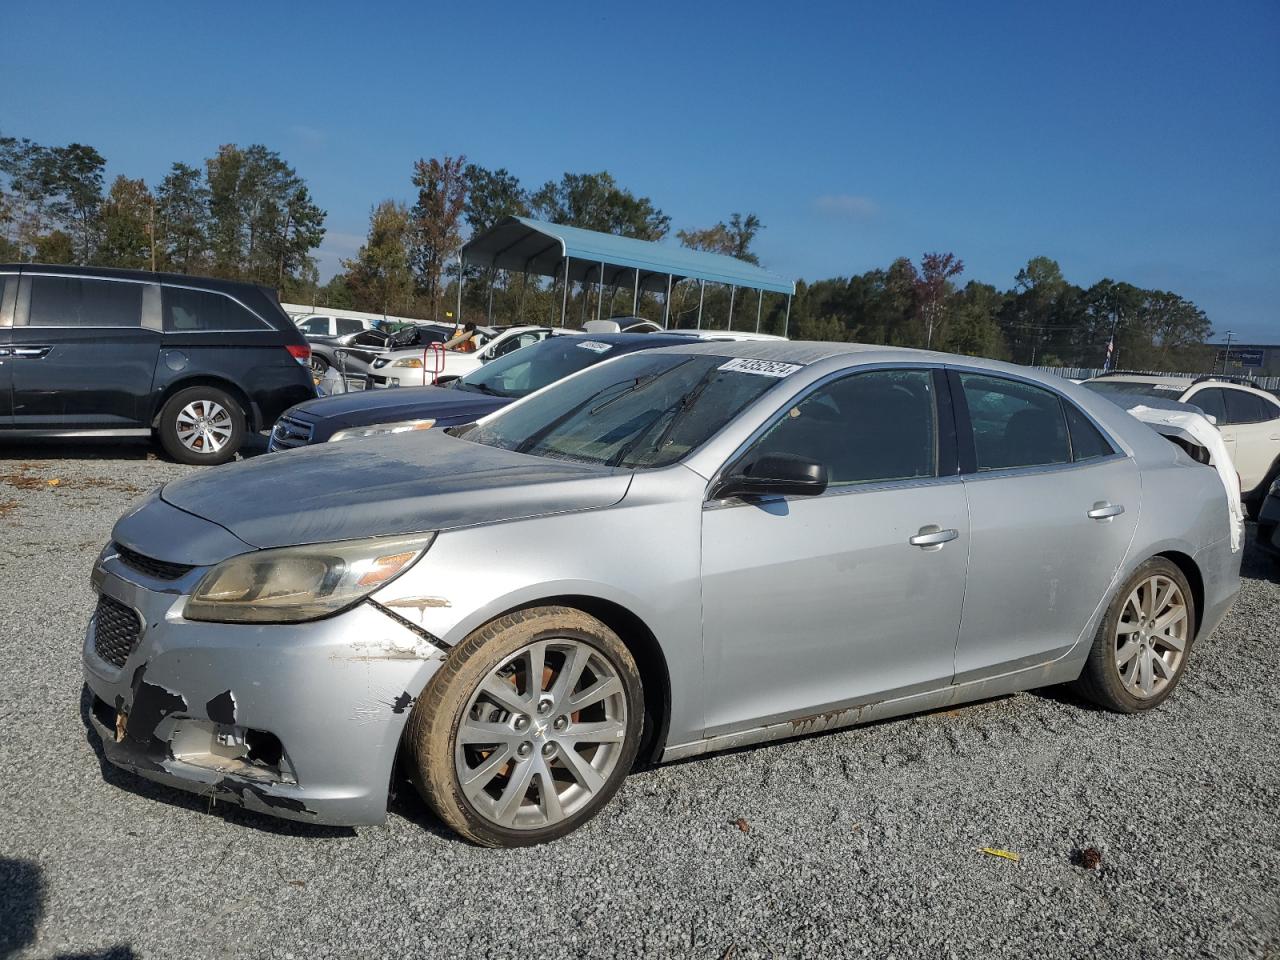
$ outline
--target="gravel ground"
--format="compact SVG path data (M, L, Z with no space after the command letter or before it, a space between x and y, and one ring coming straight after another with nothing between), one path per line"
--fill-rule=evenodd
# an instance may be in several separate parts
M1246 554L1243 594L1219 632L1196 645L1189 674L1174 698L1152 714L1124 717L1103 713L1051 690L669 766L631 776L604 815L558 844L519 851L479 850L449 835L405 787L383 828L323 829L273 820L191 797L103 767L82 719L80 641L92 606L88 567L120 512L147 489L192 470L156 459L145 446L9 447L0 463L0 643L3 794L0 798L0 953L29 957L339 957L377 955L500 957L785 956L1280 957L1280 575L1262 556ZM1019 853L1018 862L981 853L986 846ZM1087 869L1090 847L1102 860Z

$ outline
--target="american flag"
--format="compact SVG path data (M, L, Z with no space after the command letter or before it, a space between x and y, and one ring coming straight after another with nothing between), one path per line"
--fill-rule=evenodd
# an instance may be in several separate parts
M1114 350L1114 333L1109 339L1107 344L1103 370L1105 373L1111 369Z

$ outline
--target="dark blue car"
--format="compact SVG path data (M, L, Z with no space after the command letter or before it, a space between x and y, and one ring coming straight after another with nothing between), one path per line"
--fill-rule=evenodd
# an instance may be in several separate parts
M500 357L444 387L415 387L362 391L306 401L287 410L275 424L268 449L275 451L354 437L458 425L474 421L538 389L603 360L632 351L690 343L687 336L652 333L575 334L558 335Z

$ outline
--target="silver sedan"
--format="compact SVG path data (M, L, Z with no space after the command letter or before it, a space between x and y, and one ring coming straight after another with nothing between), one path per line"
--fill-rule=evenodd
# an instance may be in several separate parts
M1021 367L932 353L840 344L717 342L635 353L591 367L466 428L354 441L209 470L166 486L121 519L92 573L100 598L83 647L93 718L109 760L149 778L284 817L338 825L382 822L397 755L440 818L472 841L493 846L540 843L565 834L601 810L635 764L675 759L1050 685L1073 683L1082 695L1121 713L1154 708L1175 690L1197 637L1215 629L1240 587L1226 494L1217 474L1098 394Z

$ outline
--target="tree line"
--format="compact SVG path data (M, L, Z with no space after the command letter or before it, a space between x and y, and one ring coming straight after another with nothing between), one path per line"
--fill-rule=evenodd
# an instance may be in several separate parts
M105 186L106 161L96 149L88 145L45 146L26 139L0 136L0 261L86 264L206 275L257 282L276 287L283 297L311 293L318 279L312 253L323 240L325 212L314 203L304 179L275 152L260 144L243 147L225 144L198 166L176 161L154 190L144 180L120 174Z
M609 172L571 172L531 188L506 168L489 169L457 155L418 159L409 170L410 202L388 198L372 207L366 241L329 282L319 287L313 252L323 240L325 215L294 168L264 145L224 145L197 167L178 161L155 188L121 174L104 190L105 159L83 143L49 147L23 139L0 137L0 260L81 263L204 274L259 282L277 287L283 299L435 320L448 319L457 294L457 253L464 241L514 214L651 241L668 238L673 220L650 198L625 189ZM1199 369L1211 365L1210 323L1203 310L1180 295L1105 278L1085 288L1067 281L1058 263L1046 256L1032 257L1005 288L964 278L965 264L954 252L932 252L852 275L799 283L790 310L783 296L677 283L667 304L663 294L641 293L635 313L676 326L691 326L749 328L801 338L914 346L1043 365L1101 367L1111 342L1114 366L1160 369ZM551 280L468 266L465 278L463 317L498 322L559 322L562 293ZM675 231L680 245L760 263L754 244L764 226L753 212L735 212L713 225ZM569 292L568 320L632 313L632 289L574 283Z

